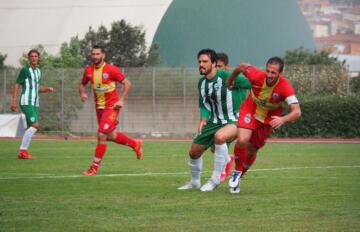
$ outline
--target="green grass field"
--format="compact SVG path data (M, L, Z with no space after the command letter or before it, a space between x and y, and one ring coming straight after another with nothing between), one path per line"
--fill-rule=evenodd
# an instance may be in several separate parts
M144 159L138 161L131 149L110 143L98 176L88 177L80 175L91 163L95 142L91 141L33 141L30 151L37 156L37 160L17 160L15 153L20 141L2 141L0 143L0 231L157 231L339 231L360 231L360 144L279 144L269 143L259 153L258 160L242 182L241 194L231 195L225 182L213 192L205 193L196 190L183 192L176 188L188 181L187 154L190 142L170 142L166 141L152 142L144 141ZM205 153L203 183L210 176L212 168L212 153Z

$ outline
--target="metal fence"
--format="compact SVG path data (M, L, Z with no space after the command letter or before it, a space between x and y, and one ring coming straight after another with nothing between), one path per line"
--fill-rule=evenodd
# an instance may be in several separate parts
M138 136L189 136L195 133L199 119L197 82L200 76L196 68L126 68L122 70L132 83L132 89L121 112L117 129ZM45 69L41 71L43 76L42 85L55 87L55 92L51 94L40 94L40 127L43 133L67 136L88 135L94 135L97 129L97 124L92 94L89 87L88 91L90 97L86 103L82 103L79 98L78 89L83 70L77 69ZM349 80L346 70L337 67L327 66L289 66L284 73L292 83L299 94L349 94ZM4 114L11 113L10 108L12 89L19 71L18 69L6 69L0 71L0 113Z

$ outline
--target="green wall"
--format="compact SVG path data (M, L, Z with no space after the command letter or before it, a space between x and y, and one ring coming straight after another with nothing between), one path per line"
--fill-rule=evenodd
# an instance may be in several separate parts
M245 61L256 65L263 66L267 59L271 56L283 56L286 50L302 46L309 49L315 49L314 41L310 30L295 0L179 0L173 0L162 19L152 42L160 45L161 66L175 66L184 65L192 67L197 66L196 56L198 51L203 48L212 48L219 52L221 51L225 52L229 55L231 65L235 65L240 62Z

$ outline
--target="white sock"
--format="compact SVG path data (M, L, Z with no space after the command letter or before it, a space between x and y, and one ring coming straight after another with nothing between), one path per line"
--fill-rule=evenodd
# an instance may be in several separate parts
M190 169L191 175L191 181L194 182L199 182L200 184L200 177L203 165L203 160L201 156L200 158L196 159L189 158L189 160L188 164Z
M29 146L33 135L36 133L37 129L33 127L29 127L25 132L23 136L22 141L20 148L20 149L24 149L27 150Z
M220 177L221 173L224 169L225 166L227 162L226 162L228 154L228 149L226 144L225 143L220 145L215 144L214 161L214 170L212 175L212 179L217 183L220 183Z

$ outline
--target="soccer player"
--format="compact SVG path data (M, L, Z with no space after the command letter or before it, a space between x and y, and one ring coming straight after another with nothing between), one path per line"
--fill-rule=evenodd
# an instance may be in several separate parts
M116 132L115 130L118 123L118 117L126 97L130 91L131 83L120 70L117 66L105 63L105 52L103 47L95 45L92 49L91 56L92 64L85 68L79 90L81 99L84 103L88 98L86 87L87 83L90 82L94 94L94 98L98 123L98 134L97 132L98 142L95 151L93 162L89 169L83 172L84 175L96 175L97 171L106 151L107 146L106 141L108 140L113 142L131 147L135 152L138 159L142 159L142 144L140 140L136 140L120 132ZM116 83L120 83L122 86L122 93L120 97L116 88Z
M27 128L23 136L19 151L18 152L18 159L33 159L35 156L30 155L28 151L29 146L33 136L37 131L39 127L39 93L50 93L54 91L53 87L48 87L41 85L41 78L42 80L41 70L39 69L40 53L37 49L33 49L28 52L28 64L24 65L19 74L17 78L16 83L13 88L11 108L13 112L17 112L18 96L18 92L21 90L20 102L19 103L21 111L25 114L27 124Z
M278 129L285 123L298 119L301 115L301 111L299 103L294 90L290 83L282 74L284 63L282 59L277 57L272 57L267 62L265 71L259 69L249 64L243 63L239 64L234 70L228 80L227 85L230 89L234 84L235 78L241 73L245 75L249 80L251 84L251 92L247 99L242 103L238 120L238 130L237 143L234 150L237 160L235 168L229 181L230 193L240 193L240 179L255 161L257 151L265 145L265 141L270 135L273 128ZM283 115L283 103L286 102L290 110L289 114Z
M236 124L238 116L238 111L241 101L245 98L250 85L247 79L241 75L235 78L234 82L234 86L232 90L228 89L226 85L227 78L230 76L231 72L218 69L216 67L217 56L215 51L211 49L202 49L198 54L199 73L204 76L198 81L199 98L200 120L198 127L198 133L194 139L189 152L189 160L188 164L191 172L191 181L182 186L177 189L181 190L196 189L200 188L201 191L205 192L214 190L220 183L220 176L228 159L228 148L226 143L233 141L236 137ZM200 176L203 164L202 155L205 150L215 144L214 163L214 169L211 177L205 185L201 186Z

